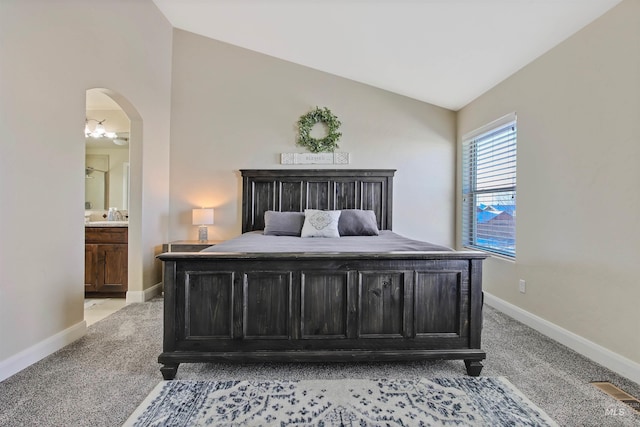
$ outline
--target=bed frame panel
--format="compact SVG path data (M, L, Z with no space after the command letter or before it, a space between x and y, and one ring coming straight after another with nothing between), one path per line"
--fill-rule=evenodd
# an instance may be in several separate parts
M436 359L464 359L468 375L479 376L486 354L481 348L482 310L482 261L486 256L482 252L334 253L166 253L158 256L164 263L164 350L158 358L164 379L174 379L179 363L221 361L253 362L260 361L304 362L309 361L382 361ZM259 230L264 226L262 218L265 210L302 211L306 208L333 209L361 208L375 210L381 229L391 229L392 210L393 170L242 170L243 190L243 231Z

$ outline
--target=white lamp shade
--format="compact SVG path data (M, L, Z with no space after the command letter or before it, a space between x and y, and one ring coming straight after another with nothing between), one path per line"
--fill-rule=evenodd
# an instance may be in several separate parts
M192 225L207 225L214 224L214 208L202 208L200 209L192 209Z

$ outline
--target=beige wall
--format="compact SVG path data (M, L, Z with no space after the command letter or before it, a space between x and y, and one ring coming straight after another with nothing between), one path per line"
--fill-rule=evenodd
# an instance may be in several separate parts
M395 208L393 222L394 232L447 245L454 245L455 167L455 113L450 111L358 83L182 31L174 30L171 136L171 199L170 234L171 239L197 239L197 228L191 225L191 208L202 206L215 208L215 225L208 228L210 239L234 237L241 232L239 168L280 168L279 155L283 152L305 152L304 148L296 146L296 121L314 106L327 107L342 121L340 150L351 153L352 163L342 168L397 168L394 191Z
M458 136L510 112L518 113L517 260L513 262L492 258L485 263L484 289L494 295L635 362L640 362L640 342L638 308L640 289L637 272L640 235L640 192L637 188L640 181L640 35L640 1L628 0L459 111ZM527 280L527 294L518 293L518 279Z
M28 1L0 1L0 201L0 372L10 363L21 364L14 356L37 346L32 353L45 352L64 340L65 331L82 324L84 276L84 171L85 145L83 133L86 89L107 88L121 95L120 102L129 102L125 111L138 113L137 124L132 123L132 139L138 142L132 149L132 180L136 182L138 217L132 220L135 259L132 288L141 290L160 280L152 251L167 239L171 42L172 28L150 0L127 1L69 0L54 1L32 0Z

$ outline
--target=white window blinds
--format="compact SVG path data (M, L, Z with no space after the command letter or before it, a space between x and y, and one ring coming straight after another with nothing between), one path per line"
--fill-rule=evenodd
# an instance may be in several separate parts
M463 137L462 169L463 185L462 244L469 247L488 251L515 258L516 190L516 116L512 114Z

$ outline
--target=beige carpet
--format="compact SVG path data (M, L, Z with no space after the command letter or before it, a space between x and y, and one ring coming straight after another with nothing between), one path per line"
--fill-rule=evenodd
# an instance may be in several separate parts
M88 336L0 383L0 426L121 426L146 397L162 379L156 357L162 352L162 300L157 299L147 303L129 305L89 327ZM504 377L561 426L640 426L640 416L631 412L621 403L590 385L590 380L609 381L634 396L640 396L640 385L624 379L487 306L484 313L483 347L488 354L482 377ZM289 380L385 378L389 379L466 377L463 361L432 361L415 363L343 364L316 363L310 364L181 364L176 377L180 380Z

